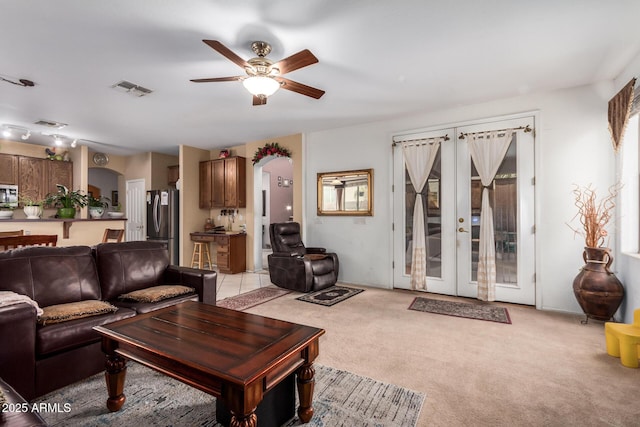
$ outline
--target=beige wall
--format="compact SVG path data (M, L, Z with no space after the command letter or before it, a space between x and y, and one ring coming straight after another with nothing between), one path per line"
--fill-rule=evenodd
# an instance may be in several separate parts
M168 166L176 165L179 164L179 157L175 156L158 153L151 153L151 189L165 189L169 187L168 182Z
M181 208L180 209L180 265L186 266L190 266L193 249L193 243L190 238L190 232L203 231L206 219L210 217L210 211L206 209L199 209L199 162L210 159L210 151L182 145L180 147L180 191L179 195Z
M254 249L256 246L256 232L254 224L255 201L254 198L254 175L255 167L252 162L253 154L267 143L276 142L281 146L290 150L292 154L293 168L293 203L294 221L298 222L302 224L302 207L303 203L302 194L302 166L303 162L302 149L302 134L295 134L276 138L272 138L248 143L244 146L240 147L234 147L232 154L236 151L244 154L238 154L247 157L247 207L244 213L244 222L247 226L247 269L251 271L255 270ZM256 231L261 234L261 229Z

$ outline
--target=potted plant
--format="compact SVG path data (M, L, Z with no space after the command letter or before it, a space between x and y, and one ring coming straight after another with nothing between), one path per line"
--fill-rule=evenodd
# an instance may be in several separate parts
M607 226L612 218L615 200L621 185L617 184L609 188L608 195L598 200L597 193L591 186L581 187L576 185L573 191L574 195L574 203L578 210L574 220L579 219L580 227L571 227L575 233L583 236L585 240L583 259L585 264L573 282L574 295L587 317L587 322L590 317L598 320L607 321L611 319L621 303L624 296L624 287L609 268L614 260L609 249L606 245L608 236Z
M45 204L59 208L56 215L60 218L74 218L76 213L76 209L81 208L86 206L88 202L88 196L82 194L79 190L75 191L71 191L65 185L56 184L57 192L48 194L45 199Z
M43 200L31 198L30 196L20 196L20 201L23 207L23 210L25 214L27 219L40 219L41 215L42 215L43 209L42 205L45 204Z
M102 196L98 198L93 197L93 195L88 195L88 201L89 213L92 218L97 219L102 217L104 213L106 208L108 208L110 200L109 198Z

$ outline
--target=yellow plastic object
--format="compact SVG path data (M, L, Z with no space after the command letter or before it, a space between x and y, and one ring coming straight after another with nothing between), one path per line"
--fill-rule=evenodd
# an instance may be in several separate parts
M620 357L622 365L631 368L639 368L640 330L640 309L634 310L634 320L633 324L624 324L609 322L605 322L605 333L607 352L610 356Z

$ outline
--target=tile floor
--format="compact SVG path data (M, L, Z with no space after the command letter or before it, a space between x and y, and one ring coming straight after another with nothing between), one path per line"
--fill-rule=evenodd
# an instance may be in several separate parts
M262 254L264 270L255 273L247 272L235 274L223 274L218 271L217 282L217 291L216 300L220 300L254 290L262 287L275 286L269 279L269 275L266 267L268 263L267 255L272 251L269 249L264 249Z
M217 282L217 292L216 299L220 300L264 287L275 286L270 281L268 271L257 273L253 273L247 272L235 274L223 274L218 271Z

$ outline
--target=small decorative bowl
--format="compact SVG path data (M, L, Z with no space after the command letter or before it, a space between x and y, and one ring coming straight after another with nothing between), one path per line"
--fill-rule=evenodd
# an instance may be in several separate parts
M9 219L13 217L13 210L0 210L0 219Z
M107 212L107 215L111 218L123 218L125 214L123 213L125 212Z

